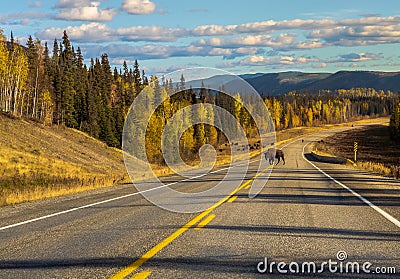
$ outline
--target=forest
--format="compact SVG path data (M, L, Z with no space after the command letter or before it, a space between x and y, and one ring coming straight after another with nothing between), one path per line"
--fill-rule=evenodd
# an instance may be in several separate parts
M179 110L193 104L210 103L225 108L238 119L249 137L257 134L256 127L249 114L236 100L221 92L210 91L205 84L196 89L186 87L184 76L180 81L166 80L162 77L148 76L140 68L138 61L129 66L125 61L120 68L111 68L107 54L102 54L100 58L94 58L86 65L81 49L74 47L65 31L60 42L54 40L51 52L47 43L42 44L40 40L29 37L25 47L14 41L13 34L8 41L0 29L0 111L17 117L27 118L48 125L61 125L81 130L111 146L120 148L122 143L122 135L125 118L133 101L143 88L149 87L155 100L163 94L167 94L175 90L180 92L165 100L157 109L147 129L146 152L151 162L162 163L162 155L160 151L160 134L167 120ZM378 91L367 88L356 88L348 90L322 91L317 94L308 94L303 90L299 92L293 91L281 96L262 96L272 116L276 131L301 126L316 126L344 122L367 117L392 115L391 130L394 138L399 138L400 108L398 101L398 94L388 91ZM196 153L199 147L206 143L218 146L226 140L221 131L211 125L199 124L187 130L180 139L181 153L188 157ZM207 112L208 117L213 117L213 112Z
M397 141L400 142L400 101L398 101L394 108L393 112L390 119L390 126L389 124L390 130L390 134L392 139Z

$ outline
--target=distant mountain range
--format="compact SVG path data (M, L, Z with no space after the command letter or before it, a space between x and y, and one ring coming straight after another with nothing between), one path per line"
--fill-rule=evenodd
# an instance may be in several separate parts
M261 94L267 95L270 94L272 96L285 94L293 90L298 90L307 89L307 92L316 93L320 90L329 90L359 88L373 88L376 90L390 90L394 92L400 91L400 72L386 72L364 71L341 71L334 73L315 73L293 72L269 73L245 74L240 76L256 89ZM223 83L226 90L233 91L237 88L238 80L232 76L227 76L222 75L209 78L203 81L198 80L188 82L194 87L200 87L202 81L207 88L210 84L212 88L218 88Z
M390 90L396 92L400 91L400 72L383 72L361 71L340 71L332 74L328 73L314 73L290 72L259 74L255 74L253 78L251 75L244 75L243 78L257 90L261 94L279 95L284 94L292 90L309 89L309 91L316 93L320 90L333 90L340 89L363 88L373 88L377 90Z

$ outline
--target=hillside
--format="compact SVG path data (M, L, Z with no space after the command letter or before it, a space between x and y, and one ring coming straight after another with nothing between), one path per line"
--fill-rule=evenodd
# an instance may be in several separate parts
M327 89L331 90L340 89L363 88L373 88L376 90L390 90L396 92L400 90L400 73L384 72L361 72L341 71L330 75L326 78L311 84L310 89L319 90Z
M77 130L58 126L48 127L41 124L20 119L13 119L8 116L0 114L0 205L76 192L112 185L126 180L127 178L121 152L116 149L107 147L107 145Z
M311 93L316 93L320 90L333 90L340 89L363 88L373 88L376 90L390 90L395 92L400 91L400 72L380 72L358 71L340 71L332 74L326 73L308 73L296 72L268 73L263 75L257 74L253 76L251 75L245 75L243 76L260 94L281 95L293 90L309 89Z
M310 93L317 93L321 90L330 90L360 88L372 88L376 90L390 90L394 92L400 91L400 72L386 72L364 71L340 71L335 73L314 73L292 72L268 73L244 74L240 76L256 89L261 94L275 96L282 95L294 90L306 91ZM244 86L233 76L229 75L218 75L202 80L193 80L186 83L195 88L200 87L203 82L207 87L218 89L222 84L227 91L238 91L238 87Z
M257 75L253 77L248 76L244 79L255 88L260 94L281 95L293 90L297 90L311 87L318 82L330 77L332 74L324 73L313 73L291 72L284 72L280 73L269 73L262 75Z

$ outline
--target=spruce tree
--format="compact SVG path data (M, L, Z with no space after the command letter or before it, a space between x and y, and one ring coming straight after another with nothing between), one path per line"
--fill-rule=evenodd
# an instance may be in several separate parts
M135 60L133 72L133 80L135 92L135 96L136 96L141 92L142 88L142 82L141 73L139 67L138 61L136 60Z
M74 74L74 80L75 80L74 84L75 88L74 105L75 117L78 123L79 129L82 129L83 125L87 124L88 120L88 116L87 91L88 90L87 85L87 71L84 62L83 56L80 47L78 47L76 55L76 68Z
M62 92L61 101L61 107L62 121L66 126L76 128L78 127L78 123L75 117L74 104L74 97L75 93L74 86L74 71L73 66L74 54L72 50L71 44L66 31L64 32L62 40L62 44L63 48L61 56L61 88Z
M389 129L390 127L390 134L392 139L400 141L400 102L398 102L395 106L392 114L390 120Z
M15 43L13 33L11 30L10 43L10 52L13 52L14 50Z

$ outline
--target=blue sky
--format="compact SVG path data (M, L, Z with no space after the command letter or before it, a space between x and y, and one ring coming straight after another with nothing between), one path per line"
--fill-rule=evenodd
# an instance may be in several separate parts
M201 66L215 67L235 73L274 72L297 70L311 72L334 72L340 70L369 70L398 71L400 67L400 1L340 0L331 1L317 0L282 0L278 1L258 0L237 1L207 0L153 0L23 0L21 1L9 1L0 9L0 27L7 37L13 31L15 37L23 44L30 35L51 43L62 36L63 30L67 31L75 47L80 46L86 59L108 53L112 64L119 67L125 59L129 65L137 58L141 66L150 74L161 74L186 67Z

